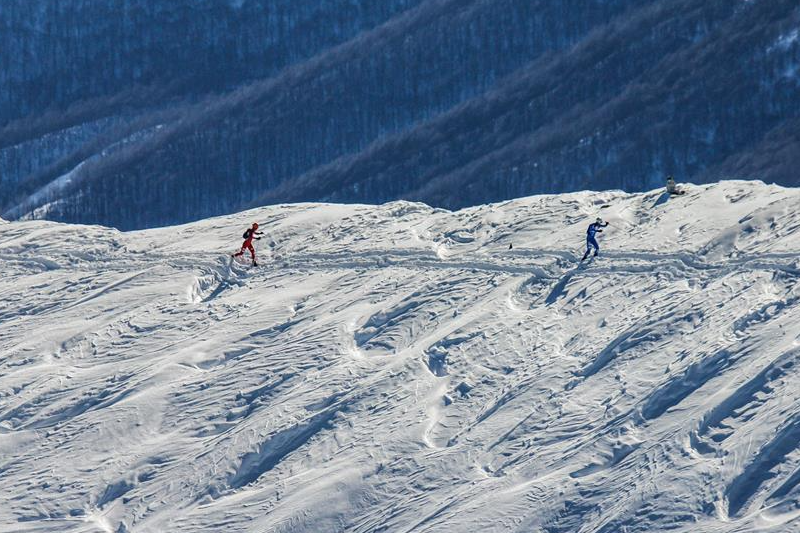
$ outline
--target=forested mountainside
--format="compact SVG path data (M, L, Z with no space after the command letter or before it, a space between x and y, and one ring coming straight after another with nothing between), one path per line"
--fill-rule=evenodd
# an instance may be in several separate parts
M151 0L44 2L9 1L0 5L0 213L5 218L46 218L63 221L101 223L127 229L183 222L263 204L303 201L381 202L407 198L452 208L536 193L609 188L643 191L661 183L666 172L698 183L738 177L798 185L800 111L800 5L791 0L659 0L412 0L327 2L262 0L157 3Z
M380 2L357 0L327 0L323 2L303 0L235 1L206 0L163 2L148 0L74 0L67 3L56 0L6 0L0 7L0 42L2 49L0 79L7 90L0 94L0 118L8 120L48 111L54 111L51 117L65 114L58 109L68 109L73 117L82 106L84 116L113 112L120 103L132 106L159 102L158 98L174 95L200 94L273 74L285 66L303 60L375 26L418 4L422 0L384 0Z

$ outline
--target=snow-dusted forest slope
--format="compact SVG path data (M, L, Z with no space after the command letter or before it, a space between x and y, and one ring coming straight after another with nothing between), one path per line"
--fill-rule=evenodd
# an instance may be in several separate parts
M632 195L614 192L541 196L450 212L401 201L381 206L299 205L270 207L182 226L129 233L103 228L37 221L0 224L0 531L107 532L215 531L302 532L687 532L800 531L800 191L754 183L728 182L689 189L686 196L668 199L659 191ZM246 226L257 220L269 235L259 243L262 265L255 269L227 261ZM611 224L601 238L602 257L585 267L577 266L587 224L600 214Z
M800 1L791 0L172 0L3 0L0 4L0 217L98 224L129 230L185 223L264 205L304 202L367 203L409 200L452 210L536 194L617 189L640 193L662 185L666 175L701 184L739 177L798 187L800 178Z

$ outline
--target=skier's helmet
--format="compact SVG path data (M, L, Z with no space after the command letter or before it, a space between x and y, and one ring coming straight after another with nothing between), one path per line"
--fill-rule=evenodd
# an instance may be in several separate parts
M258 229L259 226L257 222L255 222L252 224L252 228L254 229Z
M603 222L602 218L598 217L597 217L595 222L599 224Z

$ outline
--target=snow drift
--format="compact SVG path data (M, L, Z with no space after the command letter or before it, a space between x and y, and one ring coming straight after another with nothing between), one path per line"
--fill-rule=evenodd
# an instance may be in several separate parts
M800 531L800 260L800 191L753 183L731 182L690 189L684 197L614 192L542 196L451 212L402 201L381 206L295 205L266 208L177 227L128 233L102 227L23 222L0 226L0 529L7 531L194 531L503 532ZM228 262L243 229L258 220L269 235L259 243L263 266L253 269ZM602 257L587 266L578 266L586 225L599 214L612 224L601 237Z

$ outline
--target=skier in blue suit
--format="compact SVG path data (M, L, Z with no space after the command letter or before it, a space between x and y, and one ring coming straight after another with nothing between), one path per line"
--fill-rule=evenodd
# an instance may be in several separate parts
M607 227L609 224L598 217L594 223L590 224L587 230L587 249L581 261L585 260L589 255L593 247L594 249L594 256L597 256L599 251L599 245L595 237L597 233L601 233L603 228Z

